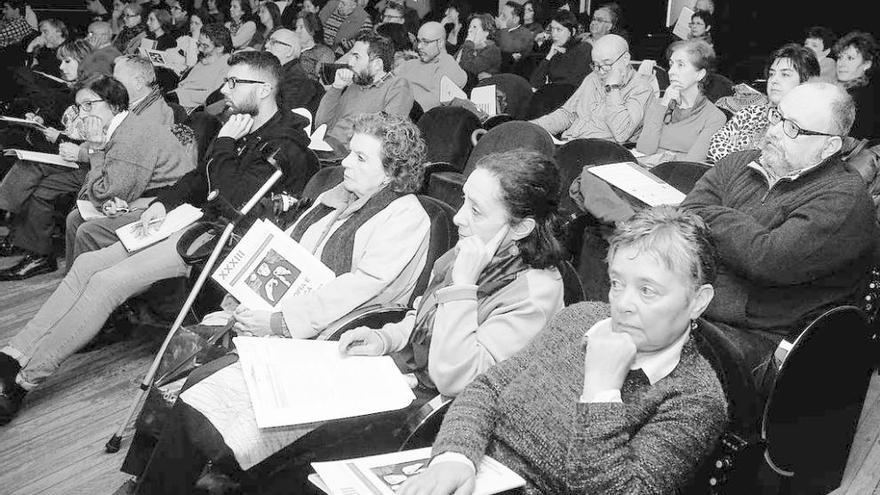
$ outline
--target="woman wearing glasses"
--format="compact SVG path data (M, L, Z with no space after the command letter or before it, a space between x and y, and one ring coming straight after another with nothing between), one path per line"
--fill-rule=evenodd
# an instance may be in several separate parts
M135 3L127 3L122 10L122 20L123 26L116 36L113 41L113 45L124 55L133 54L137 52L141 41L146 35L146 26L143 21L141 14L141 8L139 4Z
M772 63L767 67L767 102L742 108L712 137L707 157L709 162L716 163L732 152L759 148L760 142L770 124L769 113L791 89L820 75L820 67L813 51L792 42L774 52L771 58Z
M703 11L699 11L693 14L689 24L690 32L688 36L688 40L701 40L714 47L712 39L711 30L713 25L712 16L707 12Z
M706 162L711 137L726 123L726 116L703 94L703 84L714 60L714 50L705 42L698 40L674 42L668 50L670 63L669 73L670 83L662 98L647 107L643 128L636 147L637 151L649 156L640 160L647 164L654 165L668 161Z
M204 26L199 34L197 45L200 53L200 58L187 75L178 85L177 89L170 93L177 96L179 104L186 108L192 108L204 105L208 96L220 87L229 69L228 61L232 47L232 40L229 32L222 24L209 24Z

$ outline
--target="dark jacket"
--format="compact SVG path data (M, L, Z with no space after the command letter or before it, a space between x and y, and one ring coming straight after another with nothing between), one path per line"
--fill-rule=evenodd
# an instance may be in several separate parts
M876 94L877 88L874 84L869 83L868 85L855 86L848 89L848 92L856 105L856 118L849 134L849 136L857 138L873 138L880 137L880 117L876 116L880 108L878 105L878 99Z
M537 89L547 84L561 84L570 85L578 88L590 70L591 59L591 44L579 41L574 37L565 45L566 53L557 53L549 60L542 58L540 63L532 74L530 81L532 87Z
M733 153L722 159L700 179L682 204L683 208L696 212L707 222L718 245L720 262L714 298L704 316L742 329L761 329L784 335L834 306L853 301L854 294L859 291L871 263L877 232L873 206L860 175L847 170L837 154L793 179L781 179L771 188L765 174L749 164L761 156L759 151L751 150Z
M324 93L323 87L310 79L298 60L294 60L284 65L277 99L279 108L289 111L300 107L308 109L312 115L316 114L319 103Z
M272 190L285 191L298 197L305 184L318 168L317 158L308 148L309 140L304 131L307 121L304 117L280 109L276 114L258 129L236 141L228 137L217 138L211 143L204 161L194 170L182 177L175 185L160 193L156 200L161 202L169 210L185 202L200 207L206 200L209 180L212 189L216 189L236 208L242 207L264 183L275 170L267 159L276 149L282 149L274 158L285 174ZM264 212L255 211L253 215L262 216Z
M491 40L487 40L485 46L480 49L476 49L473 41L465 41L456 57L462 69L475 76L479 76L479 74L485 72L493 75L499 73L501 62L501 52L497 45Z

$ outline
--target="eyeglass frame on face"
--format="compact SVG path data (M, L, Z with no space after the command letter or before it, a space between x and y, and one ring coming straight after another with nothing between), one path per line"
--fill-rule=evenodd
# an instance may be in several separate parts
M614 64L618 62L624 55L628 53L628 51L623 51L615 60L608 64L598 64L594 62L591 62L590 66L593 71L600 72L608 72L613 68Z
M383 14L383 20L390 19L398 19L403 20L405 16L401 15L392 15L384 13Z
M223 80L223 86L227 86L231 90L235 89L236 85L241 84L269 84L265 81L254 80L248 79L242 79L234 77L224 77Z
M124 18L130 18L141 17L141 14L131 13L127 14L124 14Z
M201 41L197 41L196 44L197 48L202 49L209 49L214 48L207 43Z
M767 115L768 122L773 126L781 122L783 133L789 138L793 140L802 135L807 136L839 137L839 135L820 132L801 128L798 124L784 117L782 113L776 108L770 108ZM794 129L794 135L791 135L788 129Z
M279 44L285 46L289 48L293 46L289 43L285 42L272 38L270 38L266 41L266 45L267 47L270 43L273 44Z
M80 103L76 103L79 112L90 112L95 103L106 101L102 99L97 99L95 100L90 100L84 101Z
M443 38L439 38L431 40L426 40L421 38L417 38L417 44L426 46L431 44L432 43L437 42L443 40Z
M591 18L591 22L598 22L610 24L614 25L614 21L610 20L611 19L606 19L594 16Z

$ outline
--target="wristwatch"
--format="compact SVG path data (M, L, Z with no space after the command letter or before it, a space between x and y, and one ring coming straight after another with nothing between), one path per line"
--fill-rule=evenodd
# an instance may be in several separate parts
M605 89L606 93L610 93L613 89L621 89L622 87L622 85L618 84L612 84L608 85L605 85Z

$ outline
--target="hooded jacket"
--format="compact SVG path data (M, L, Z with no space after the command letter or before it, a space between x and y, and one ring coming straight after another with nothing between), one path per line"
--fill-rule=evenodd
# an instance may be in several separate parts
M173 186L161 192L156 199L169 210L186 202L200 208L206 201L209 188L219 190L222 196L237 208L243 206L274 172L274 168L267 160L272 153L280 149L275 159L284 174L281 180L274 186L273 191L284 191L298 197L306 183L319 167L317 157L308 149L309 139L304 130L309 123L303 116L280 110L263 125L237 141L227 136L216 138L210 145L204 161L194 170L184 176ZM253 211L259 217L263 212Z

